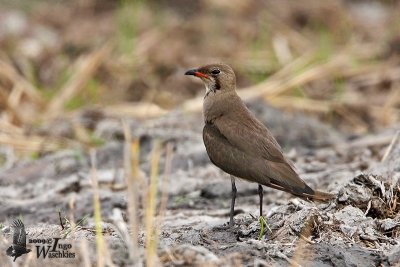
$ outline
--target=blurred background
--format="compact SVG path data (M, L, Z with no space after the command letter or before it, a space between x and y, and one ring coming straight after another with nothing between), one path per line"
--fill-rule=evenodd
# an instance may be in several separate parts
M333 126L343 132L354 135L370 133L382 128L399 124L400 115L400 1L337 0L333 1L289 0L272 1L210 0L163 0L137 1L87 0L66 1L58 0L17 0L9 1L1 0L0 5L0 144L17 152L17 156L38 157L47 152L70 146L99 146L105 142L95 132L95 123L105 117L128 117L142 120L161 116L177 108L182 108L187 112L200 112L204 86L183 75L186 69L214 62L224 62L230 64L236 72L241 95L245 100L260 99L291 114L303 112Z

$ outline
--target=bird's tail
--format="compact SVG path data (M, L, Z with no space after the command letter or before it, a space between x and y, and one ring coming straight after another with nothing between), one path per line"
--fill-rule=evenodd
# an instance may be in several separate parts
M314 193L313 194L309 194L308 196L305 197L315 200L322 201L328 201L335 198L336 196L333 194L325 192L314 190L313 189Z
M294 195L303 199L317 201L328 202L336 197L336 195L334 194L324 192L310 189L313 191L311 192L297 192L289 190L286 191ZM282 190L285 191L287 190Z
M304 199L320 201L327 202L335 198L337 196L334 194L328 193L312 189L306 185L306 187L301 189L299 188L287 188L282 186L275 183L269 183L264 185L283 191L290 193L296 196Z

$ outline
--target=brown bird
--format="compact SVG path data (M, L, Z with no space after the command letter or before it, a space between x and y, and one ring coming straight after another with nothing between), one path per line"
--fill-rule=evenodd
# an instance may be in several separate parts
M288 192L296 196L306 199L313 199L325 202L335 197L331 194L313 190L296 173L294 165L284 156L281 148L271 133L248 109L236 92L236 79L235 74L231 67L225 64L213 64L189 70L184 74L198 77L204 82L206 89L203 105L203 112L205 124L203 131L203 139L210 160L221 169L231 175L232 195L229 226L234 226L233 218L236 195L235 176L258 184L258 190L260 201L260 216L262 216L263 189L262 185Z

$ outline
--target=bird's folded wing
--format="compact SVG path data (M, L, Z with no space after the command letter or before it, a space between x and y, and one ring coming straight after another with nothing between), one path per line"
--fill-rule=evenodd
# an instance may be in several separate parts
M267 176L272 182L285 187L297 191L297 190L302 191L309 188L298 175L291 164L287 161L283 155L280 147L272 136L272 134L261 123L250 117L236 119L223 116L214 122L221 135L234 147L243 152L247 156L257 160L260 164L260 159L265 168L259 168L267 171L262 174Z
M212 162L217 166L226 172L237 177L262 184L267 184L270 182L268 177L264 173L267 171L263 162L265 160L255 158L245 153L231 144L220 132L214 125L206 124L203 130L203 140L209 156Z
M245 115L251 115L249 114L245 114L239 118L231 118L228 116L223 116L218 119L214 123L220 132L233 146L238 148L248 154L257 157L261 157L267 160L277 162L286 162L282 153L279 145L275 140L272 135L266 127L251 117Z
M270 161L258 156L258 157L243 151L229 142L229 141L218 129L215 125L206 125L203 131L203 137L206 148L212 162L226 172L233 175L250 181L259 183L268 186L272 183L285 188L291 192L303 192L308 189L305 183L287 163L283 162L276 162Z

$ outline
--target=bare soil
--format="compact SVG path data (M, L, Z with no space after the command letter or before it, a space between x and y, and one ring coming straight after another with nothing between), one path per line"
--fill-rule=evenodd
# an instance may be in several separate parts
M170 177L167 186L160 184L159 192L168 191L167 208L164 215L157 214L156 219L159 232L158 253L158 263L167 266L193 266L206 264L214 266L393 266L400 261L400 190L399 186L400 168L400 142L394 144L383 162L380 162L396 132L396 127L383 129L372 135L351 137L304 115L286 115L261 102L250 102L249 106L263 122L269 126L295 164L301 176L314 188L337 193L337 198L329 203L315 203L301 200L283 192L265 188L264 208L266 219L272 232L267 231L259 241L258 202L257 185L242 181L238 182L238 196L236 204L236 225L232 230L225 227L229 217L230 191L229 177L212 165L207 156L201 138L202 119L200 114L184 114L178 110L156 120L130 121L132 135L141 139L141 155L140 166L146 180L150 169L150 154L155 140L161 140L164 148L170 143L174 148ZM10 223L15 218L22 216L28 234L27 239L61 237L63 242L70 242L76 255L75 259L36 259L35 244L27 244L34 251L16 260L18 266L27 261L33 266L75 266L88 257L94 266L96 262L93 196L89 155L81 150L67 150L47 155L39 159L16 163L0 172L0 221L3 225L0 237L0 251L5 251L11 243ZM118 266L132 266L125 237L118 225L118 214L122 214L123 220L127 222L127 192L123 175L123 130L119 120L112 118L102 118L93 122L95 132L107 140L105 145L98 149L96 155L103 232L113 263ZM77 220L87 218L83 224L70 233L60 227L59 210L63 218ZM145 228L141 227L139 237L140 248L139 255L144 260ZM0 253L1 266L15 266L4 253ZM163 151L160 162L160 173L164 173L165 155Z

